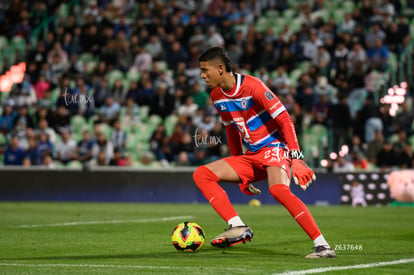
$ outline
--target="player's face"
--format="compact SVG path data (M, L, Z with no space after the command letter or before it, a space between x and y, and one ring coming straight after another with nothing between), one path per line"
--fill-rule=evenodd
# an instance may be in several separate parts
M221 80L221 76L217 65L218 64L207 61L201 61L200 63L201 77L206 83L209 88L211 89L216 87L220 85Z

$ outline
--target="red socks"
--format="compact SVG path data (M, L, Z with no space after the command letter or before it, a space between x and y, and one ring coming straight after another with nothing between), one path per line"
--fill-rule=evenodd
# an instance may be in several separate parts
M312 240L316 239L321 233L314 219L305 204L296 196L292 193L289 187L283 184L274 184L269 190L270 194L281 204L289 211L292 216Z
M211 170L204 166L199 166L196 170L193 175L193 179L201 192L215 210L226 222L233 217L238 215L234 208L231 204L227 195L223 188L218 184L219 179Z

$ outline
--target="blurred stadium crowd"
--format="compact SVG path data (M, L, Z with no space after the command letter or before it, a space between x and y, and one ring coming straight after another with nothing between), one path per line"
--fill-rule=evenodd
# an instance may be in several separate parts
M397 69L399 57L411 48L410 34L413 30L411 11L414 7L414 1L392 0L347 1L343 0L257 0L234 1L216 0L161 0L155 1L109 0L38 1L13 0L0 3L0 66L3 75L13 64L26 61L26 71L23 83L14 85L11 91L1 93L0 141L2 164L7 165L62 167L103 166L107 165L143 167L192 166L199 165L228 155L225 132L200 76L198 57L203 50L213 46L225 47L234 63L236 71L251 74L263 80L280 98L292 115L306 160L314 167L324 167L337 171L414 166L413 152L414 132L411 82L412 74L402 75L408 83L407 94L396 115L389 115L390 104L380 104L382 88L390 84L390 72Z

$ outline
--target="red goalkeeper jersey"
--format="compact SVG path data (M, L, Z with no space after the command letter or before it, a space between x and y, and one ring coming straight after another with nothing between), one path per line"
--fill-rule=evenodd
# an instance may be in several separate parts
M245 145L250 151L255 152L271 144L277 144L278 147L285 148L287 144L292 149L299 150L299 148L293 124L283 104L265 84L259 79L252 76L235 73L236 83L234 87L228 91L224 91L219 87L214 88L211 92L211 98L222 119L223 123L226 127L227 132L232 131L231 127L236 127ZM239 142L230 137L229 143Z

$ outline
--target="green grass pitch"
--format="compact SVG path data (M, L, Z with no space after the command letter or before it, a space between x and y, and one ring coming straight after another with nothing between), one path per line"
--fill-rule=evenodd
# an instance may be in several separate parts
M329 267L344 267L344 270L334 270L328 274L414 274L414 207L379 207L355 208L343 206L309 207L325 237L336 250L337 259L307 259L303 257L312 251L312 243L283 207L274 205L266 205L259 207L250 207L246 205L234 205L243 219L253 228L255 236L251 242L223 250L211 247L209 240L223 231L226 225L208 204L153 204L131 203L107 203L1 202L0 207L0 274L175 274L179 273L192 274L274 274L290 271L298 272L305 270L317 270ZM193 220L201 225L206 233L207 241L203 248L197 253L182 253L175 251L170 241L171 232L175 225L187 219ZM394 261L406 258L408 262L392 265L376 266L377 263ZM365 268L351 269L351 265L368 264Z

